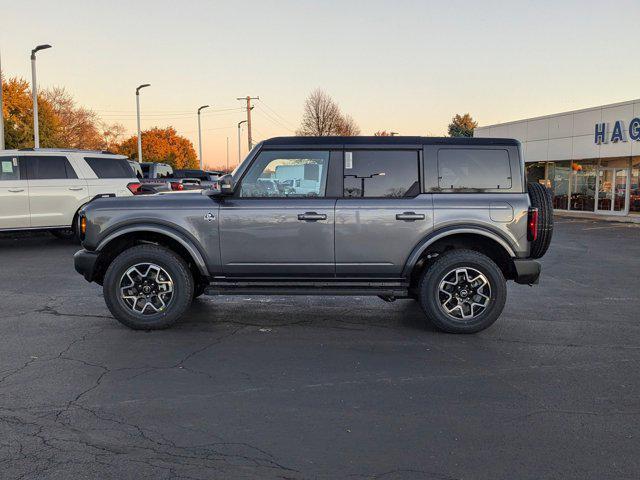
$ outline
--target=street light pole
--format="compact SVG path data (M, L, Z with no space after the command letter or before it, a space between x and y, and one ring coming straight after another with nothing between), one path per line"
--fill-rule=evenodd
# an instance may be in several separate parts
M238 127L238 165L240 164L241 160L241 125L247 122L247 120L243 120L243 121L238 122L237 129Z
M200 170L203 170L203 163L202 146L201 125L201 110L205 109L209 107L209 105L204 105L200 107L199 107L197 111L198 121L198 128L199 150Z
M36 73L36 53L41 50L51 48L52 45L44 44L36 46L31 52L32 83L33 109L34 137L34 148L39 148L39 135L38 112L37 90Z
M226 154L227 172L229 169L229 138L227 135L226 140Z
M138 155L138 162L141 163L142 161L142 143L141 135L140 112L140 108L139 93L142 88L150 87L150 84L142 84L136 88L136 97L137 119L137 133Z

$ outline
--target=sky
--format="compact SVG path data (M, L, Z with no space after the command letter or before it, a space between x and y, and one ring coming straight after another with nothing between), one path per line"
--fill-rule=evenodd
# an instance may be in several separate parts
M202 113L204 162L212 167L226 165L228 138L230 166L238 160L237 122L247 117L236 97L260 96L253 111L253 136L256 141L275 136L292 135L299 124L306 96L317 87L326 90L359 125L365 136L382 129L406 135L443 135L453 114L469 112L481 125L485 125L640 98L640 63L637 56L640 4L637 0L442 1L374 0L274 1L56 0L0 0L0 49L4 74L30 79L30 50L38 44L49 43L53 48L38 54L38 86L65 86L80 104L95 110L104 121L123 123L128 133L135 133L135 86L148 82L152 85L141 93L142 128L173 126L197 145L197 107L208 103L212 107ZM246 132L241 153L246 154Z

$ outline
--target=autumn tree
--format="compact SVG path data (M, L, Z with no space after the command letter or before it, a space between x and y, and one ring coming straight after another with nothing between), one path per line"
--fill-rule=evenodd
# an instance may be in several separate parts
M468 112L463 115L456 114L453 118L451 122L448 127L449 136L454 137L473 137L474 130L478 125L469 114Z
M5 138L5 145L6 149L28 148L34 146L33 133L33 105L31 91L26 80L14 77L2 82L3 96L3 111ZM55 113L53 107L43 95L38 95L38 114L40 141L41 147L57 147L60 140L60 120Z
M170 165L175 169L195 168L199 168L199 164L194 147L190 140L177 134L176 130L172 127L161 128L155 127L142 132L142 153L144 161L166 163ZM117 149L118 153L125 155L133 159L137 159L138 155L137 148L137 136L132 136L120 144Z
M300 128L295 133L300 136L337 136L335 135L350 136L359 135L360 130L352 117L343 115L338 105L327 93L320 89L316 89L306 99Z

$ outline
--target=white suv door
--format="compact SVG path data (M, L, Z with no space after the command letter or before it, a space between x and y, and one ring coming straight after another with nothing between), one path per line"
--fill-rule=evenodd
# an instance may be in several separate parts
M26 167L29 189L29 198L31 227L70 227L75 214L80 207L89 200L88 187L85 179L80 178L65 155L46 155L23 155L20 161L26 161Z
M28 183L25 177L24 168L20 168L20 157L8 155L0 156L0 229L26 228L30 226L30 219L28 189Z

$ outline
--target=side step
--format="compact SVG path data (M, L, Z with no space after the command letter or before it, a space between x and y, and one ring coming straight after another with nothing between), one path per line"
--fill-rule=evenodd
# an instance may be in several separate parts
M298 282L258 281L247 282L239 281L218 281L210 284L205 290L205 294L210 295L307 295L330 296L383 296L401 298L408 296L408 285L403 282L318 282L302 281Z

